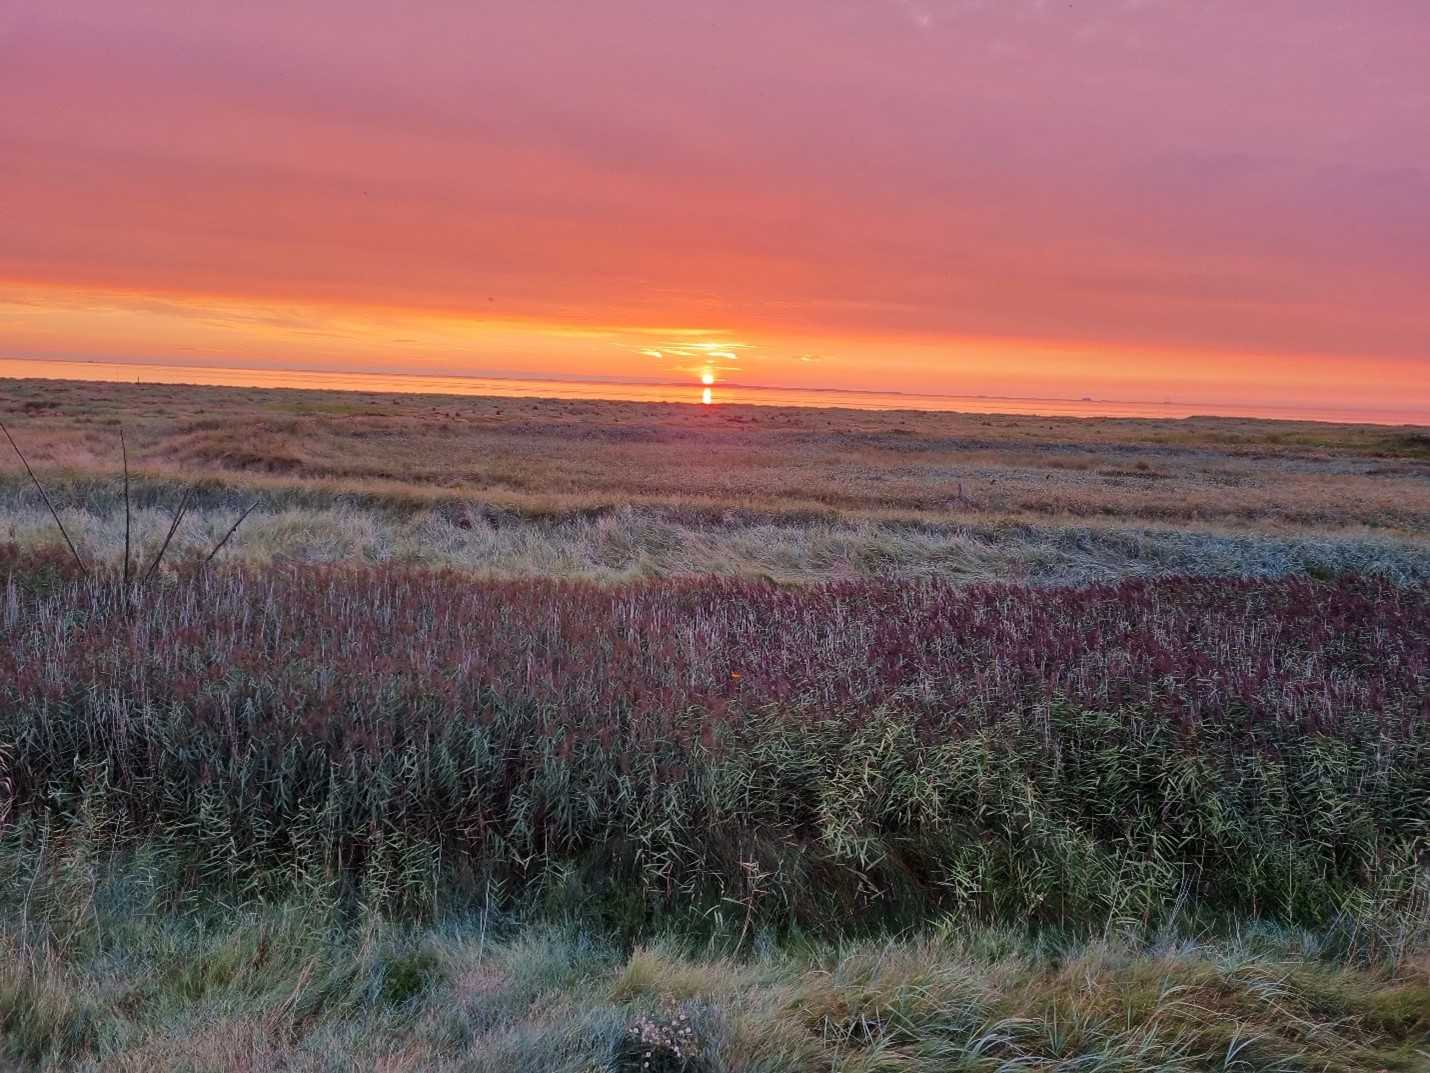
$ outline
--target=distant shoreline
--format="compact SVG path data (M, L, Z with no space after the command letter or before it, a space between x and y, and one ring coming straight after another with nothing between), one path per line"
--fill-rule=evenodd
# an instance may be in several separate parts
M327 370L263 369L96 361L0 358L0 378L116 382L140 381L163 384L254 389L286 389L629 402L702 404L705 385L691 382L492 375L351 372ZM1169 401L1164 402L981 395L963 396L821 387L787 388L721 382L711 388L710 404L895 411L948 412L1016 416L1157 419L1223 418L1430 427L1430 414L1411 409L1391 410Z

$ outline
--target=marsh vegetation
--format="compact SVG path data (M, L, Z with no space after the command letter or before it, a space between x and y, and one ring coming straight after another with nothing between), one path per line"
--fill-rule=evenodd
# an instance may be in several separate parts
M969 1070L1422 1069L1430 1062L1430 590L1427 463L1415 431L1231 422L1108 422L367 397L314 393L23 383L6 385L11 425L77 541L81 571L16 466L5 477L0 579L0 1062L50 1069ZM125 514L113 443L121 417L131 446L136 557L152 556L184 491L193 507L153 576L122 571ZM199 561L256 493L263 503L212 563Z
M1228 420L1147 421L576 402L18 381L0 388L0 405L89 556L113 565L122 558L126 526L118 443L121 420L131 443L134 538L150 549L162 541L179 502L190 492L189 512L175 535L175 554L211 548L243 509L260 504L224 552L225 561L448 565L479 576L588 578L613 583L654 577L715 575L789 582L898 577L1075 584L1139 575L1327 575L1350 571L1407 580L1430 577L1430 457L1426 430ZM53 521L14 457L0 460L0 537L33 548L58 541Z

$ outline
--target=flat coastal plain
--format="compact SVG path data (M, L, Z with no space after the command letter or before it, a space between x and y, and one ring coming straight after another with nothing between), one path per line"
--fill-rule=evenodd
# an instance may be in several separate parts
M82 542L100 559L122 555L123 513L119 428L125 429L139 542L160 541L186 488L191 507L175 539L175 549L210 547L242 509L258 505L222 554L247 561L403 562L453 566L490 577L555 576L611 580L712 573L787 582L878 576L1082 582L1130 573L1278 574L1352 569L1402 578L1425 576L1430 534L1430 428L1204 418L1148 420L635 403L13 380L0 383L0 414ZM0 460L0 537L26 545L56 539L53 523L13 453Z
M0 1070L462 1073L1292 1073L1430 1069L1430 429L1219 419L1117 420L427 396L22 380L0 382L0 416L45 492L12 452L0 462Z

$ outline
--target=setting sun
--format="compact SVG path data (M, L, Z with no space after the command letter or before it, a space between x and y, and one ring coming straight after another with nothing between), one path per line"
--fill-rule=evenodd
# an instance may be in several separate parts
M715 375L711 372L706 371L700 377L702 385L710 386L715 383Z

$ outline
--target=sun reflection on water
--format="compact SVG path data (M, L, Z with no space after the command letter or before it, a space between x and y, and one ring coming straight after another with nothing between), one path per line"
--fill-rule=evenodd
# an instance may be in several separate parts
M707 386L702 389L702 403L705 405L711 405L713 401L711 388Z

